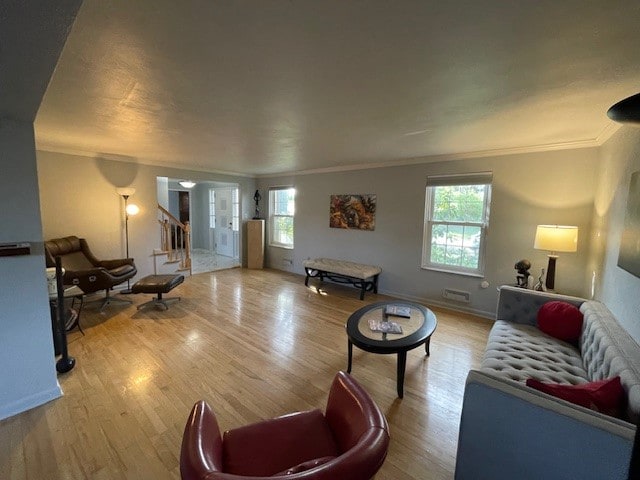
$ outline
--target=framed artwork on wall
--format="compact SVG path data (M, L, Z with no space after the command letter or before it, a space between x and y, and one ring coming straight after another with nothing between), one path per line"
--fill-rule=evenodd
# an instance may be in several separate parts
M640 277L640 170L632 174L631 178L624 222L624 227L621 239L618 262L618 266L622 268L635 276Z
M330 227L335 228L348 229L367 230L371 231L375 229L376 198L376 194L344 194L340 195L330 195Z

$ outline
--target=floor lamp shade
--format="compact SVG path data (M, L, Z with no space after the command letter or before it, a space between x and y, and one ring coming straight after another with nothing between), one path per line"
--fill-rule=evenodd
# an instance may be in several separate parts
M548 255L549 260L545 284L548 290L553 290L555 286L555 266L557 258L556 252L577 252L578 230L578 226L546 225L537 225L536 234L534 244L534 248L538 250L544 250L552 252Z

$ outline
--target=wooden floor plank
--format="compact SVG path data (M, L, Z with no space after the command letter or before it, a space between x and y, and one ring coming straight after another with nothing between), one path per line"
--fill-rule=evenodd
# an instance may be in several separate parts
M346 337L344 325L350 313L369 303L389 299L382 295L369 294L360 302L356 288L332 284L305 287L303 276L268 270L234 269L194 275L170 293L183 298L167 311L135 308L150 296L135 295L131 306L111 305L102 314L90 305L84 309L81 320L85 335L76 330L69 335L69 350L78 363L72 371L58 377L65 396L45 405L0 422L0 478L20 480L64 479L179 479L179 451L184 423L193 404L203 397L215 409L221 428L227 429L298 410L324 407L331 380L337 371L346 368ZM433 308L439 323L431 343L431 357L425 357L422 347L408 352L403 400L396 397L396 356L372 354L355 349L352 374L369 391L388 417L392 437L389 454L376 479L381 480L453 478L459 418L467 370L479 364L491 322L466 314Z

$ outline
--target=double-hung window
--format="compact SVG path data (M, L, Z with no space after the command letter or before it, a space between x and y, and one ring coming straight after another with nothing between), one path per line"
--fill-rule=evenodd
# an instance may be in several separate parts
M275 187L269 190L270 233L269 240L269 245L285 248L294 248L294 222L295 200L295 189L291 187Z
M489 221L492 175L491 171L469 174L427 176L422 263L423 268L480 276L484 274L484 252Z

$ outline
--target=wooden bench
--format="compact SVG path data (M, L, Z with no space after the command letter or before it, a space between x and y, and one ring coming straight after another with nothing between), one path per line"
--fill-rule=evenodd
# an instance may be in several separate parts
M305 260L303 264L306 273L305 284L307 287L309 278L318 278L323 282L325 278L338 283L348 283L361 290L359 299L363 300L366 291L372 291L377 294L378 286L378 277L382 270L380 267L339 260L324 258L318 258L313 260Z

